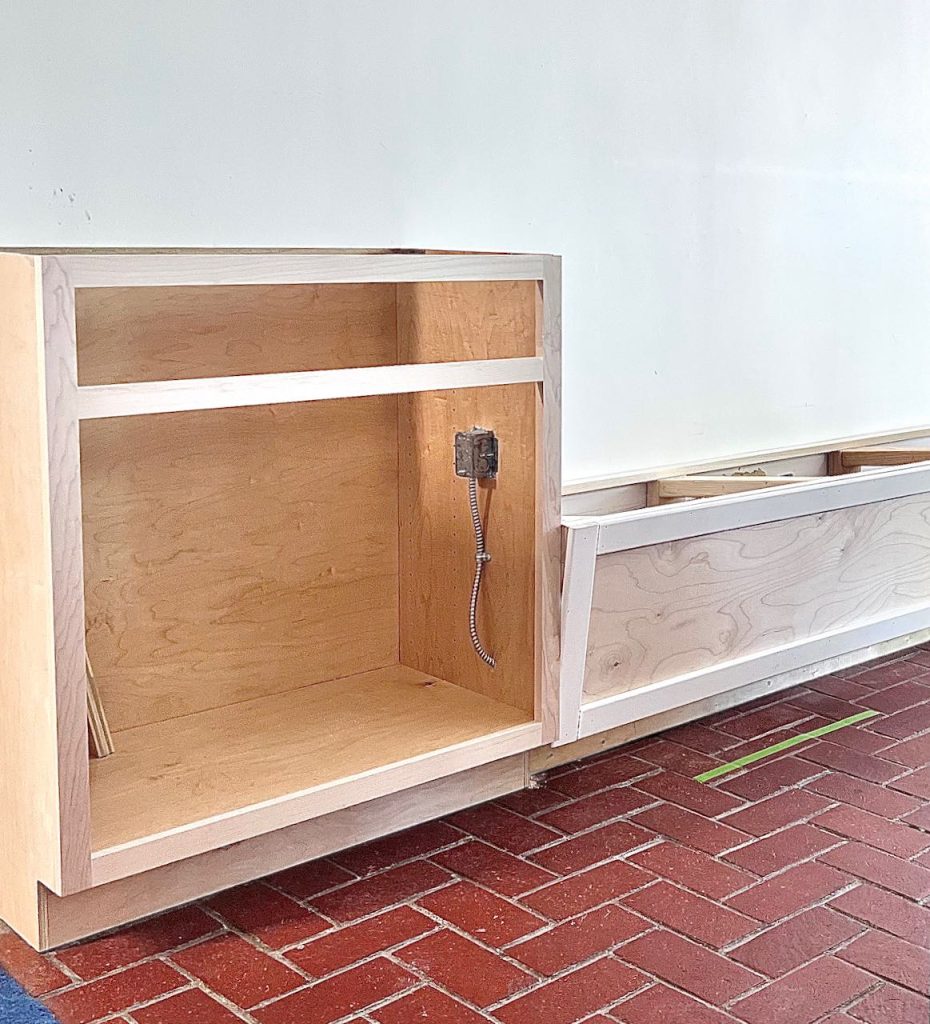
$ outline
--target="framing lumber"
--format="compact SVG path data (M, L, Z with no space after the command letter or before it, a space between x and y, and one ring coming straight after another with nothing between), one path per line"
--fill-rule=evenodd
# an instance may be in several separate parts
M842 472L854 471L866 467L899 467L930 460L930 448L886 447L862 447L852 449L840 450L839 457Z
M706 476L682 476L656 480L658 502L682 498L700 498L747 492L795 484L810 482L820 478L812 477L752 475L710 475Z

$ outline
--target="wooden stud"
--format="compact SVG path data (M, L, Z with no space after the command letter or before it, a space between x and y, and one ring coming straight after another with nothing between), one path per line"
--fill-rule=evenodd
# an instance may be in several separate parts
M930 448L884 447L861 447L861 448L841 450L840 455L843 471L848 471L868 467L897 467L930 460Z
M812 477L795 477L785 476L779 477L759 475L737 475L709 476L686 476L663 479L656 481L657 498L659 503L670 499L716 497L721 495L742 493L769 488L810 482L819 478Z

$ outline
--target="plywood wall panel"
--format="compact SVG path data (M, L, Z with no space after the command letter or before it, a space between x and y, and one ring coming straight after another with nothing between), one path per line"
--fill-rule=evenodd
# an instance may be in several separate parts
M85 422L81 429L89 654L114 731L396 663L398 656L396 398L390 396Z
M396 292L393 284L329 284L77 289L76 302L80 384L85 385L199 378L204 377L384 365L396 362Z

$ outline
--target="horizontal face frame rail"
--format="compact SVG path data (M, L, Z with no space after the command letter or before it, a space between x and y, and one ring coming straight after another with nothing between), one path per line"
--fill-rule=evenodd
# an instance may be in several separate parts
M175 254L100 253L85 255L53 255L64 267L74 288L347 283L369 283L512 280L544 280L551 272L551 265L557 258L539 255L375 254L296 254L292 253L242 254L211 253Z
M334 399L542 382L544 375L543 357L530 357L351 368L166 381L86 386L78 388L78 415L81 420Z

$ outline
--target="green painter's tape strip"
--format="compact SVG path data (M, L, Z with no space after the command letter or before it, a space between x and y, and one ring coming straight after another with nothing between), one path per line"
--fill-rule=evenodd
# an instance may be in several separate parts
M695 781L707 782L775 754L810 740L816 739L845 727L853 725L879 715L879 711L867 710L860 713L800 735L791 737L771 746L747 755L734 761L716 767L694 777Z

